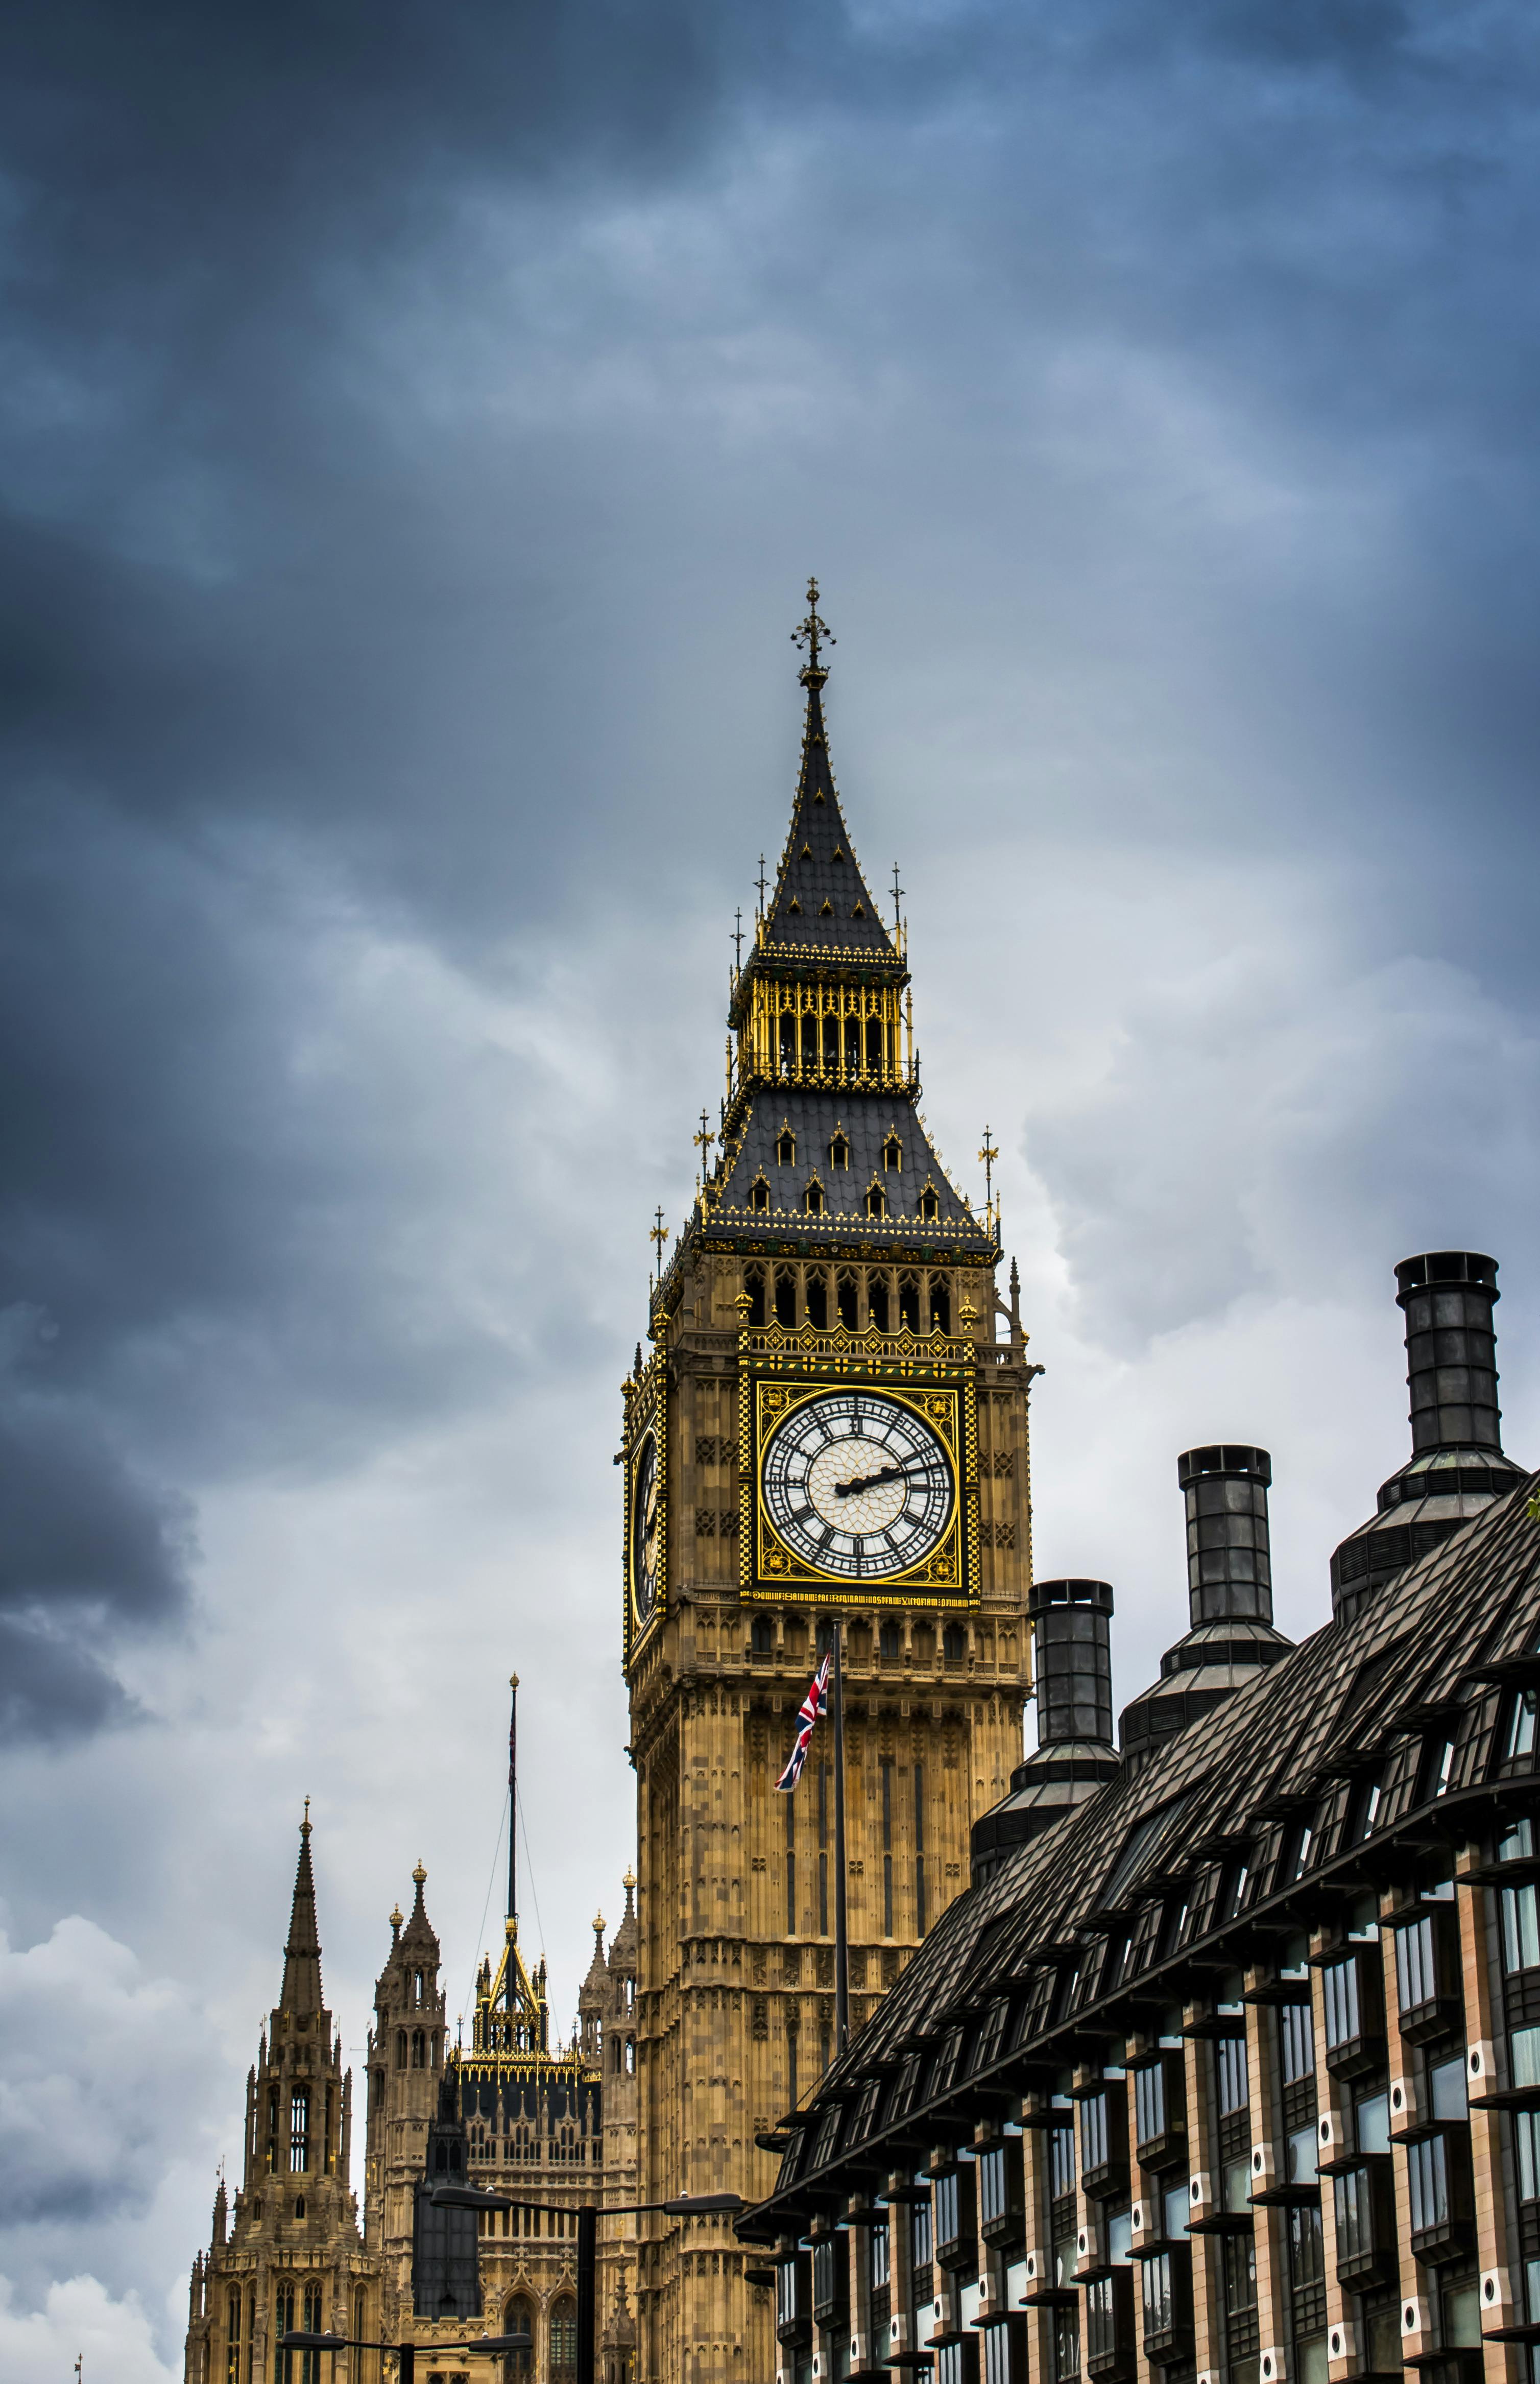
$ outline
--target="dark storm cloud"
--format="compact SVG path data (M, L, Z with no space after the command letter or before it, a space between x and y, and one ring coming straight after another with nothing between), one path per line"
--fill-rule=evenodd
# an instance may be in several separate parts
M610 896L654 904L666 877L658 826L709 875L765 833L727 700L681 771L673 707L684 652L727 687L788 519L867 558L873 602L943 553L958 643L1019 667L1018 553L1061 535L1040 600L1067 640L1184 626L1245 717L1213 735L1288 748L1291 812L1243 833L1285 842L1322 817L1382 859L1385 814L1422 814L1372 900L1502 920L1483 845L1522 837L1535 734L1534 543L1508 528L1534 499L1535 58L1520 12L1389 6L727 8L455 2L451 7L34 7L0 28L8 366L0 403L0 744L10 790L0 1027L7 1153L0 1206L0 1297L52 1319L49 1384L81 1426L77 1475L49 1473L65 1552L75 1506L104 1517L90 1590L72 1587L29 1643L37 1710L79 1720L100 1671L68 1679L70 1599L168 1625L182 1612L175 1494L207 1471L362 1443L383 1418L463 1409L506 1372L507 1350L428 1281L415 1307L392 1255L414 1208L435 1214L432 1137L392 1081L317 1080L304 1058L330 1020L327 935L350 905L503 984L508 934L579 932ZM1134 519L1107 436L1067 503L1042 390L1099 346L1186 379L1176 398L1253 417L1307 476L1373 490L1406 525L1401 581L1372 608L1320 565L1236 595L1218 536L1192 544L1180 492ZM1385 726L1344 821L1345 750L1366 690ZM726 832L713 792L726 779L741 809Z

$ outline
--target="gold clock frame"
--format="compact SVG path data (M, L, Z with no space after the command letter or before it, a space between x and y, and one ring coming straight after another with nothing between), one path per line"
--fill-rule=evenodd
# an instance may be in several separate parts
M634 1651L660 1621L667 1603L668 1528L666 1404L660 1369L655 1360L631 1404L627 1420L623 1476L624 1662L628 1666ZM633 1521L636 1479L642 1448L650 1436L656 1450L658 1538L656 1586L652 1609L644 1619L638 1612Z
M972 1347L945 1337L773 1327L744 1329L739 1390L739 1595L749 1600L804 1594L842 1605L954 1608L980 1603L976 1385ZM796 1409L840 1389L867 1391L907 1408L940 1438L952 1471L954 1504L947 1530L926 1557L903 1570L864 1581L822 1571L787 1546L766 1511L763 1492L763 1467L772 1435Z

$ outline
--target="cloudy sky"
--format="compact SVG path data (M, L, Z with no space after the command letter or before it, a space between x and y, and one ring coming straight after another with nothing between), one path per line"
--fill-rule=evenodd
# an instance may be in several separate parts
M0 2367L20 2378L179 2374L185 2284L279 1968L302 1796L312 1794L327 1979L347 2047L361 2046L390 1908L420 1855L457 2008L487 1931L508 1670L520 1670L535 1937L569 2006L597 1903L615 1919L629 1837L613 1472L621 1374L642 1323L651 1212L687 1203L695 1112L717 1094L730 917L784 830L801 726L789 632L811 569L839 641L828 699L835 763L863 862L907 886L927 1116L962 1181L991 1124L1034 1343L1038 1570L1103 1572L1118 1586L1120 1694L1141 1688L1183 1612L1178 1449L1221 1434L1272 1447L1280 1621L1298 1632L1325 1615L1327 1554L1408 1447L1393 1261L1451 1243L1497 1254L1509 1447L1540 1456L1535 802L1540 37L1507 0L1012 0L328 4L40 1L0 25L5 332L0 388L3 1202L0 1211Z

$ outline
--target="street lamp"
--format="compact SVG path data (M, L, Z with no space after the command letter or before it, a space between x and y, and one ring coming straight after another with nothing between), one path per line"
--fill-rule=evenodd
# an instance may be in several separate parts
M595 2366L597 2220L602 2214L627 2216L658 2212L677 2216L740 2215L749 2205L737 2192L678 2196L642 2204L609 2205L603 2214L593 2204L578 2204L576 2252L577 2313L576 2384L593 2384ZM444 2185L434 2189L428 2197L433 2206L483 2210L569 2211L571 2205L552 2205L471 2186ZM500 2339L500 2347L513 2348L513 2338ZM414 2384L408 2370L403 2374L402 2384ZM528 2347L528 2338L519 2338L520 2347Z
M331 2332L291 2329L278 2338L279 2350L308 2350L335 2352L344 2348L358 2348L395 2353L399 2363L399 2384L415 2384L415 2357L416 2345L412 2342L391 2343L343 2337ZM471 2352L498 2354L530 2351L532 2341L529 2333L524 2332L484 2336L463 2342L436 2343L429 2346L436 2354L444 2352Z

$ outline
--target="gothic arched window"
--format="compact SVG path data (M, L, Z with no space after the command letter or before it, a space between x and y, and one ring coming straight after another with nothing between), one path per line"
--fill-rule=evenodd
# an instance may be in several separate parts
M828 1318L827 1278L822 1270L809 1269L805 1280L805 1298L807 1319L819 1331L826 1328Z
M775 1642L774 1627L770 1619L763 1615L755 1615L751 1623L751 1651L757 1656L768 1656L773 1654Z
M292 2173L304 2173L309 2167L308 2142L309 2094L307 2087L296 2087L292 2090L290 2110L290 2151L289 2167Z
M751 1302L749 1320L751 1326L763 1327L766 1322L766 1299L764 1270L761 1267L751 1267L746 1271L745 1285Z
M508 2357L508 2374L512 2378L526 2379L532 2373L533 2328L533 2309L531 2303L522 2296L515 2299L507 2304L504 2314L504 2330L511 2335L521 2335L528 2339L528 2347L513 2352Z
M398 2069L404 2069L407 2065L407 2038L404 2030L398 2030L396 2036L396 2066Z
M751 1188L751 1208L756 1211L766 1211L770 1205L770 1193L767 1182L762 1174L753 1183Z
M794 1165L796 1159L796 1137L790 1127L786 1127L777 1138L776 1150L777 1164Z
M930 1280L930 1323L932 1329L950 1334L951 1328L950 1293L946 1279L938 1275L933 1275Z
M272 2307L272 2329L275 2345L279 2345L283 2334L294 2328L295 2287L292 2281L281 2280L275 2286ZM274 2358L274 2384L294 2384L292 2352L275 2346Z
M913 1274L906 1274L900 1277L899 1295L900 1327L916 1333L920 1331L920 1300L918 1281Z
M823 1187L817 1179L813 1178L807 1185L804 1195L804 1206L808 1214L822 1214L825 1208L825 1197Z
M855 1331L857 1322L857 1288L855 1276L848 1273L841 1273L837 1278L837 1305L839 1322L848 1330Z
M943 1633L943 1658L947 1665L960 1665L966 1658L966 1634L962 1625L953 1622L947 1625Z
M847 1017L844 1027L845 1066L850 1073L859 1073L861 1065L862 1037L860 1021L853 1017Z
M927 1222L934 1222L938 1214L938 1201L935 1191L927 1186L921 1194L919 1203L919 1213L922 1219Z
M795 1274L787 1270L777 1270L776 1277L775 1297L776 1322L786 1327L793 1327L796 1322L796 1307L797 1290Z
M836 1168L849 1168L851 1147L848 1139L842 1132L837 1131L832 1139L829 1148L829 1163Z
M416 2069L424 2068L427 2065L427 2045L425 2033L422 2030L413 2030L411 2052L411 2067Z
M881 1023L877 1020L872 1019L867 1021L865 1032L866 1058L866 1072L870 1074L880 1074L882 1067L882 1053L883 1033Z
M902 1150L899 1137L892 1134L885 1142L883 1149L883 1162L885 1170L891 1171L900 1170L902 1166Z
M779 1022L779 1037L780 1062L782 1073L789 1075L795 1072L797 1050L797 1020L791 1012L782 1012Z
M886 1215L888 1207L887 1197L881 1186L874 1183L865 1196L865 1211L867 1215L874 1218L880 1218Z
M896 1660L901 1653L901 1640L900 1625L894 1620L884 1620L879 1628L879 1654L884 1660Z
M550 2323L550 2370L554 2384L561 2384L561 2379L575 2378L577 2366L577 2311L575 2300L564 2295L553 2306Z

